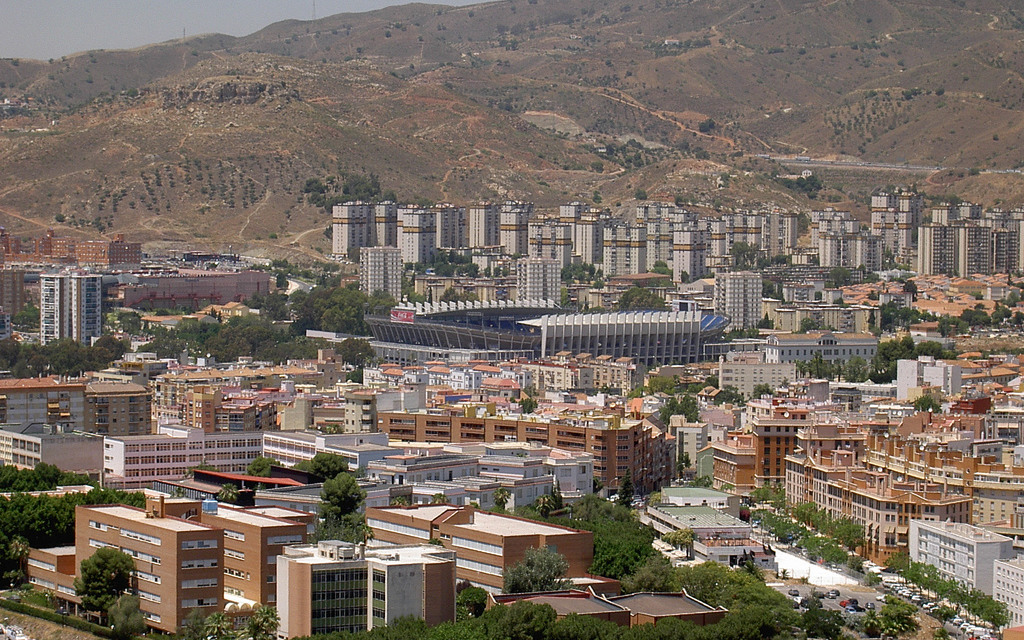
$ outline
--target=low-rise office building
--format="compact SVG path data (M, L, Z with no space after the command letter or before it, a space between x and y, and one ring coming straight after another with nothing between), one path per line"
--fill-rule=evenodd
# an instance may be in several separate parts
M279 639L337 632L359 632L389 624L402 617L410 616L421 619L431 626L455 619L456 553L438 546L426 544L374 548L331 540L312 545L291 546L277 556Z
M585 577L593 558L593 533L511 516L479 511L469 507L455 507L448 504L410 507L367 508L366 521L376 540L398 544L421 544L437 539L443 547L456 551L457 578L492 591L500 591L504 585L503 571L508 567L521 562L527 549L550 547L565 557L569 565L567 578Z

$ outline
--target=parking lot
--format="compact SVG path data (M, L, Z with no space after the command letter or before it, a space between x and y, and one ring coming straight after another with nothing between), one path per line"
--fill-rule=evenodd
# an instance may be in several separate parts
M823 597L818 598L824 609L844 611L843 602L847 602L853 599L857 602L855 606L862 610L867 610L873 607L880 607L882 603L875 598L880 594L874 591L865 591L863 587L856 589L842 586L830 587L824 587L800 584L794 585L780 585L771 585L792 600L808 598L813 598L815 591ZM835 597L829 597L830 594L836 594Z

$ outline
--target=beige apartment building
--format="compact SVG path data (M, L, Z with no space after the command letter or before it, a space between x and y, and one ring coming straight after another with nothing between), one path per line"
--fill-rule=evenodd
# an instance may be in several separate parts
M900 475L907 478L938 484L968 497L972 503L972 525L1012 519L1019 495L1024 494L1024 468L1004 464L994 456L973 456L968 452L950 450L941 443L897 436L872 435L867 438L865 465L870 469Z
M277 599L277 558L288 545L305 543L311 515L279 507L242 509L213 503L150 496L144 509L121 505L92 505L76 507L75 546L30 550L27 573L31 584L51 592L57 600L75 611L81 602L72 585L82 562L100 548L114 547L134 558L137 592L148 627L174 634L194 609L205 615L224 611L239 624L259 605L274 605Z
M115 436L148 434L152 432L151 401L152 394L147 387L132 383L90 382L85 387L84 399L85 407L85 416L84 420L87 430L96 433Z
M503 573L505 568L521 562L527 549L550 547L565 557L569 565L567 577L585 577L593 558L593 533L506 515L496 514L465 507L446 505L425 505L412 507L367 508L366 518L376 540L405 545L426 543L437 539L444 548L456 551L457 578L492 591L500 591L504 585Z
M628 470L638 491L650 492L671 481L675 473L675 440L660 427L647 420L629 420L615 414L570 414L549 421L497 416L479 416L475 411L450 409L419 412L379 412L378 428L393 440L418 442L457 443L530 442L575 452L585 452L594 454L594 474L607 487L616 487Z

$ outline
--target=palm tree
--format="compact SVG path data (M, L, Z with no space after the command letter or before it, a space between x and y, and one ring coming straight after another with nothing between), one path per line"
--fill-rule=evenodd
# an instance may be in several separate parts
M534 505L541 517L547 518L555 506L553 498L548 493L540 496L535 500Z
M246 633L252 640L273 640L276 636L279 623L279 617L275 608L267 606L259 606L253 612L247 624Z
M27 540L20 536L15 536L11 541L9 547L9 557L17 562L17 581L21 582L26 574L25 569L25 563L30 551L30 546ZM13 583L11 586L15 586Z
M663 541L676 547L685 550L688 558L692 557L693 546L695 538L693 530L689 528L685 528L679 530L673 531L661 537Z
M409 499L405 496L395 496L389 500L391 506L409 506Z
M493 497L495 505L502 510L505 510L508 502L511 499L512 495L508 488L501 486L494 491Z
M437 493L432 496L431 500L431 504L439 505L443 504L447 504L448 500L446 495L443 493Z
M204 632L206 640L227 640L234 637L234 631L232 623L223 612L217 612L206 618L204 625Z
M237 503L239 496L239 492L237 486L230 484L224 484L217 494L217 500L223 502L233 504Z

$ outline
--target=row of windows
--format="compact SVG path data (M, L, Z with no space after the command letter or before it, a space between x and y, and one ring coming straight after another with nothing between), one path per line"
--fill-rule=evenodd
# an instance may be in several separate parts
M427 530L402 524L385 521L377 519L368 519L366 525L372 529L378 529L418 538L425 540L429 540L430 536Z

